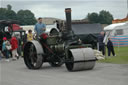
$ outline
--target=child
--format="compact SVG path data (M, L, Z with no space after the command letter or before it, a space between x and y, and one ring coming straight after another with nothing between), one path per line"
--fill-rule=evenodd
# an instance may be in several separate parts
M6 58L6 61L10 62L9 61L9 50L10 44L6 37L3 38L2 50Z
M12 49L11 47L12 54L12 60L17 60L18 56L17 53L18 55L17 51L18 45L18 41L15 36L16 35L13 35L10 42L11 42ZM17 59L16 57L17 55Z
M112 41L111 42L110 38L108 38L107 46L108 50L108 56L112 55L111 54L111 51L114 57L115 55L115 54Z
M32 41L33 39L33 37L32 30L29 30L27 36L27 41Z

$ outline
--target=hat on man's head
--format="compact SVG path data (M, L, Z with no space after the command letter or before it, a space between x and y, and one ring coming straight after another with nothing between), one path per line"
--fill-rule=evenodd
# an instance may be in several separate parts
M7 38L5 37L3 37L3 40L7 40Z

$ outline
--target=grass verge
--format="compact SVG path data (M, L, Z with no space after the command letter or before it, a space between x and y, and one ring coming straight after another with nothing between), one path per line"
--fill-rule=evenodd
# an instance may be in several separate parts
M112 63L117 64L128 64L128 47L116 47L114 48L115 50L116 56L106 57L105 60L99 60L98 62ZM107 51L106 49L106 53L107 55Z

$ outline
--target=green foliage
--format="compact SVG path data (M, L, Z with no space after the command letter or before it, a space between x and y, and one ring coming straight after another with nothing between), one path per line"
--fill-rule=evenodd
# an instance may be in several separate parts
M91 23L96 23L107 24L111 24L113 19L112 13L111 15L110 12L103 10L102 11L101 10L99 14L94 12L92 13L88 13L87 18Z
M7 7L8 10L11 10L12 8L12 6L8 4Z
M5 8L0 8L0 20L7 19L6 15L5 15L7 11L7 9Z
M5 8L0 8L0 20L15 19L16 19L16 14L13 10L9 10Z
M32 25L36 23L36 20L34 14L29 10L19 10L16 14L16 12L12 10L12 6L11 5L7 5L7 8L0 8L0 20L10 20L8 19L14 20L18 20L19 21L21 25Z
M93 12L94 13L89 14L91 13L88 13L88 18L91 23L98 23L99 19L99 15L97 13Z
M112 13L111 15L108 11L102 10L101 12L100 10L99 18L99 22L102 24L111 24L113 19Z
M33 13L29 10L19 10L17 13L17 19L20 21L21 25L31 25L36 23L36 20Z
M7 13L5 15L7 18L8 19L16 20L17 19L17 15L13 10L9 10L5 12Z

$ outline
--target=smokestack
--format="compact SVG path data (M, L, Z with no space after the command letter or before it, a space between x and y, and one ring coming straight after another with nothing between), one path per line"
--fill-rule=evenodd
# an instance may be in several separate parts
M71 22L72 22L71 19L71 8L67 8L65 9L66 19L66 29L69 33L72 29Z

